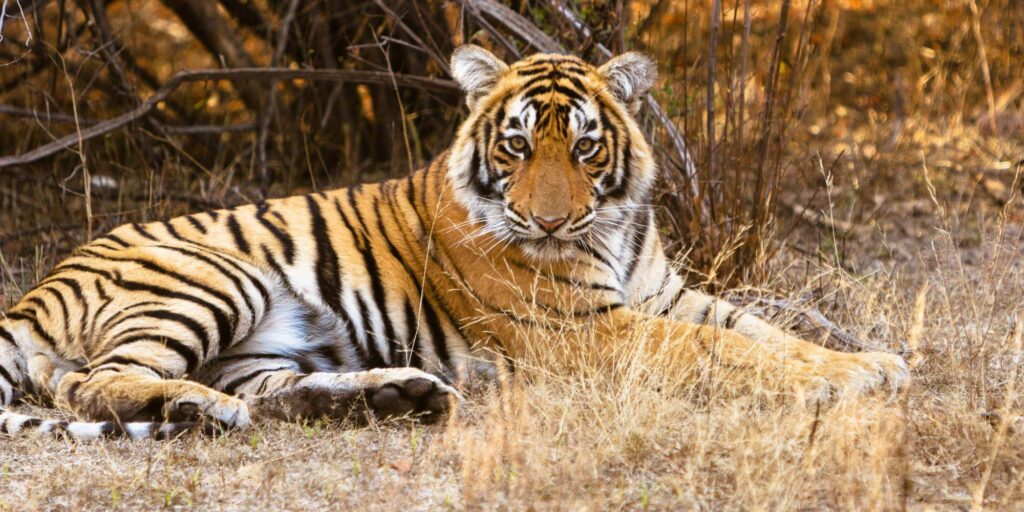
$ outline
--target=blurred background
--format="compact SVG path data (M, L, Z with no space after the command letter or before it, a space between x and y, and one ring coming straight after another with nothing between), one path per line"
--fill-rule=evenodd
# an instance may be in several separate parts
M897 258L928 229L907 221L948 207L949 230L991 211L1020 216L1017 175L1024 155L1024 5L1018 0L828 0L824 1L678 0L523 1L463 0L5 0L0 53L0 248L4 261L3 284L26 284L75 246L116 225L404 175L446 148L466 110L445 64L452 49L463 42L485 46L510 62L537 51L569 51L597 64L626 49L647 52L659 62L661 79L642 115L661 165L658 209L670 251L684 261L694 281L714 289L769 276L778 253L786 248L856 267L855 252L875 259Z

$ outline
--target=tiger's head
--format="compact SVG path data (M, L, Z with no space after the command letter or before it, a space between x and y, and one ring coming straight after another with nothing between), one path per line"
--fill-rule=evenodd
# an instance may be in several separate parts
M456 49L451 60L452 73L466 94L470 114L460 128L450 155L448 177L454 183L457 199L486 232L501 240L517 244L530 256L547 260L568 258L581 245L616 236L628 225L630 210L646 203L656 173L651 151L634 117L641 101L656 79L656 67L650 59L638 53L625 53L598 67L570 55L538 54L509 65L481 47L468 45Z

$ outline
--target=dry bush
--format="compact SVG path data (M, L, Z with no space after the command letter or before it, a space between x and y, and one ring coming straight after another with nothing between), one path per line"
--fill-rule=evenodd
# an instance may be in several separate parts
M573 52L595 63L633 47L651 52L663 65L664 83L644 118L659 155L664 186L657 200L672 253L686 255L703 284L735 283L762 270L773 252L773 223L788 137L804 82L800 78L811 51L807 37L814 21L812 4L781 3L783 9L713 5L724 18L709 40L706 24L712 6L696 3L682 9L662 3L587 2L580 4L513 2L507 7L493 1L323 1L319 2L166 0L82 2L24 2L26 20L10 17L0 49L0 117L0 153L13 157L66 136L67 148L40 156L0 161L6 195L0 209L15 214L20 211L48 212L64 220L20 218L0 239L16 250L38 244L40 235L58 235L60 251L120 222L161 218L179 213L406 174L445 148L462 115L461 99L447 76L447 57L457 43L481 43L510 61L540 50ZM266 73L235 78L228 72L166 88L177 71L205 68L247 69L253 67L388 73L429 79L418 83L367 76L288 78ZM76 136L149 102L155 107L82 144Z

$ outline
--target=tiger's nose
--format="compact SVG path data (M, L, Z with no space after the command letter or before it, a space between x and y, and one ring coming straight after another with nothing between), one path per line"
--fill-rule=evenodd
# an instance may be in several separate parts
M534 215L533 219L542 229L548 233L552 233L568 220L566 217L554 217L538 216Z

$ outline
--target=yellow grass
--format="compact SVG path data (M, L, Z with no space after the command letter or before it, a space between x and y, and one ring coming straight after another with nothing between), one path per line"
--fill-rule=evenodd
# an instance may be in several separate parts
M914 384L902 395L847 399L822 407L756 393L740 397L717 394L719 373L686 384L637 356L633 340L624 340L621 356L605 368L587 360L551 361L543 348L492 387L471 394L453 416L435 426L401 420L359 429L318 422L304 424L260 423L253 429L213 439L190 435L171 443L110 441L78 444L47 438L0 439L0 509L207 508L226 509L344 507L427 510L448 509L820 509L1018 509L1024 506L1024 420L1021 416L1020 332L1013 329L1023 302L1024 268L1017 257L1024 246L1020 229L994 220L975 248L957 249L941 231L917 245L915 261L861 276L792 257L774 285L798 298L813 287L827 291L820 305L837 304L829 314L864 337L914 345Z

